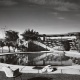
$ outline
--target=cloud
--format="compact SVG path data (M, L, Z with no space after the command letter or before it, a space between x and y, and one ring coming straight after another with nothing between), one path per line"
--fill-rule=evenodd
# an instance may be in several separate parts
M78 2L76 2L76 0L0 0L0 6L12 6L12 5L15 5L20 3L20 5L22 4L23 5L25 3L26 5L28 4L28 5L31 5L33 3L33 4L44 5L46 7L46 6L53 9L58 10L58 11L71 11L71 10L79 10L80 9L80 6L78 5ZM78 1L78 0L77 0ZM80 1L79 1L80 2ZM29 4L28 3L29 3ZM31 3L31 4L30 3Z
M0 6L9 6L16 5L18 3L16 1L12 0L0 0Z
M56 16L60 13L56 12L52 12L49 14L52 14Z
M75 16L80 17L80 14L76 14Z
M26 0L33 3L39 4L43 5L41 4L46 4L46 0Z
M58 2L60 3L56 4L57 6L53 8L60 11L66 11L75 10L79 10L80 6L77 5L73 3L67 2Z
M66 18L63 17L58 17L58 19L62 20Z
M47 5L52 8L59 11L70 11L70 10L79 10L80 6L78 5L78 2L76 2L76 0L73 0L73 1L72 0L67 0L67 1L66 0L25 0L25 1L28 1L32 3L39 4L39 5ZM78 1L78 0L77 0Z

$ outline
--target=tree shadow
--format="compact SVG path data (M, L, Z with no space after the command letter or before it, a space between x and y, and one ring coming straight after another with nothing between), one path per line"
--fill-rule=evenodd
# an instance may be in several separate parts
M29 80L52 80L52 78L44 77L36 77L28 79Z

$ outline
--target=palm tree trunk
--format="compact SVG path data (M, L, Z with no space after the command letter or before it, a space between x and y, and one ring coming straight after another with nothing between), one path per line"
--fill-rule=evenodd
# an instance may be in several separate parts
M3 52L3 46L2 48L2 54Z
M27 49L28 51L28 47L29 41L27 41Z
M9 53L10 51L10 47L8 47L9 49Z
M13 50L15 53L15 49L16 49L14 46Z

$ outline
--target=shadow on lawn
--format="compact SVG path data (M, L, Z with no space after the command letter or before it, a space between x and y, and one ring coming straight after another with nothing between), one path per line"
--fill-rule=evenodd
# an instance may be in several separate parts
M52 78L42 77L36 77L28 79L29 80L52 80Z

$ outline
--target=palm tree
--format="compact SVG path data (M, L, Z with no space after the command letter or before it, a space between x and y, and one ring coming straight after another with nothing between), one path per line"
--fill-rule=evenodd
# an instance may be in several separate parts
M10 46L12 46L15 53L16 46L17 47L19 36L18 37L18 32L10 30L8 31L6 31L5 35L7 36L5 38L7 39L5 39L7 44L6 45L8 46L9 50L10 53Z
M31 42L35 40L35 41L41 39L37 36L39 36L39 33L35 31L32 29L33 30L27 29L29 30L26 30L22 33L24 34L20 34L23 36L23 40L25 40L25 44L27 40L27 47L30 41ZM28 48L29 47L25 48L28 49Z
M39 39L38 34L39 36L39 33L35 31L34 32L32 28L32 30L28 29L29 30L26 30L22 33L24 34L20 34L24 37L22 38L27 41L28 40L38 40Z
M7 47L8 45L9 53L10 51L10 46L13 44L10 42L6 42Z

